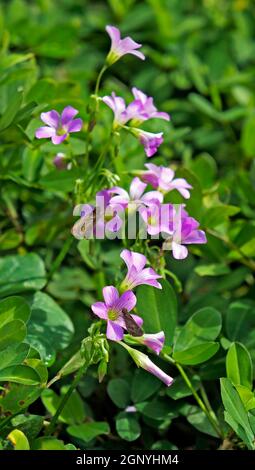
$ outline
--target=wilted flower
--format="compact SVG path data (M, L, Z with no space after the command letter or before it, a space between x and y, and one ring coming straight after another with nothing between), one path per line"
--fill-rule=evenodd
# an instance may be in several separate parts
M164 112L159 112L155 106L152 97L149 97L144 93L140 90L134 87L133 86L132 91L133 95L135 99L135 101L134 101L137 105L137 111L135 117L135 125L137 125L142 122L152 118L160 118L169 121L170 117L168 113Z
M36 138L40 139L43 138L51 138L52 143L56 145L61 143L68 137L70 133L78 132L82 129L83 121L79 118L74 120L74 117L80 112L71 106L66 106L61 115L55 110L52 110L48 112L41 113L41 120L48 126L44 126L37 129L35 133Z
M131 290L124 292L120 297L117 289L113 286L107 286L103 288L103 292L104 302L98 302L94 303L91 307L94 314L103 319L107 321L107 330L106 335L108 339L115 341L120 341L123 337L124 333L123 329L127 329L123 313L123 308L129 312L135 307L136 303L136 297ZM132 318L138 326L141 326L143 322L142 318L134 314L130 314Z
M163 331L161 331L161 332L153 334L143 334L142 336L138 337L133 337L132 339L136 341L138 343L144 345L148 348L153 350L157 355L159 355L164 345L165 339L165 335Z
M185 259L188 255L188 248L183 245L192 244L203 244L207 243L206 236L204 230L198 230L199 224L194 218L190 217L183 217L181 220L178 228L174 230L173 235L163 243L163 250L172 250L173 256L176 259Z
M151 191L144 194L147 184L143 183L137 176L132 181L130 187L129 193L121 187L114 187L109 190L113 193L118 195L111 196L110 203L113 204L119 204L126 208L130 202L138 205L144 203L148 203L155 200L159 202L163 202L163 195L158 191Z
M156 280L163 277L158 275L151 267L145 268L147 261L146 257L142 254L124 249L120 255L126 264L128 270L127 274L120 287L121 291L134 289L138 285L146 284L157 288L162 289L161 284Z
M158 378L168 386L172 385L172 384L174 380L171 376L168 375L152 362L149 357L145 354L137 350L130 347L123 343L120 343L129 353L138 367L140 367L152 374Z
M183 178L178 178L174 179L175 172L171 169L163 166L158 166L154 164L145 164L145 166L148 170L143 173L141 177L145 182L150 184L156 189L165 193L169 192L175 189L186 199L190 199L190 194L189 189L192 189L192 186Z
M143 53L137 50L143 45L135 42L131 37L127 37L123 39L121 39L120 33L119 29L113 26L107 25L106 30L109 35L111 39L111 46L110 50L106 59L107 65L111 65L117 61L123 56L127 54L132 54L143 60L146 58Z
M65 154L60 152L58 153L57 153L53 160L54 166L55 164L56 169L60 170L71 169L72 167L72 162L68 162L68 161Z
M130 131L138 138L140 142L144 147L145 152L147 156L148 157L152 157L157 151L158 147L162 144L163 140L163 132L158 133L154 133L148 132L138 128L130 128Z

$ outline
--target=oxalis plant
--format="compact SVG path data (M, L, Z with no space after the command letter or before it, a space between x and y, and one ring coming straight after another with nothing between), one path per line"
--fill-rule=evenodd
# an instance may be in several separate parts
M47 366L53 364L50 341L60 342L59 349L64 349L73 331L72 322L47 294L38 291L33 301L31 311L28 301L19 296L10 296L0 302L0 379L3 383L0 400L2 448L32 449L75 449L75 444L65 444L58 438L65 424L77 447L91 441L98 436L111 433L108 424L103 421L84 420L77 388L87 381L89 369L96 369L99 383L105 380L115 354L128 356L143 373L134 383L131 398L127 382L117 377L108 383L108 393L115 405L122 409L116 421L117 432L122 439L133 441L139 437L139 414L152 425L160 419L160 430L164 434L175 417L185 416L192 425L216 439L218 448L246 447L254 450L255 399L252 389L252 365L249 352L243 344L230 341L221 335L222 316L214 307L206 306L195 312L181 326L177 324L177 300L172 284L177 292L181 292L181 285L174 273L168 269L167 261L170 257L177 261L188 258L188 246L196 255L201 255L200 246L207 243L205 231L200 229L198 221L189 214L187 203L192 201L192 182L175 174L175 170L157 163L157 153L164 139L159 120L170 121L170 114L158 110L152 97L136 87L131 89L132 97L128 104L113 91L104 97L101 92L101 84L109 69L128 54L135 56L133 60L146 60L140 45L129 37L122 38L119 29L108 25L106 29L111 41L110 50L97 77L95 87L88 101L86 124L79 116L81 110L69 105L58 111L43 109L40 114L41 126L33 129L34 137L27 146L24 159L37 158L38 152L43 153L48 138L57 149L51 163L60 174L72 176L74 184L69 192L70 197L63 201L73 213L74 220L69 216L70 233L52 264L46 282L43 264L33 255L23 254L20 268L25 284L19 289L20 279L16 272L16 258L6 275L16 286L18 292L35 288L39 290L47 284L53 292L55 283L62 282L55 275L75 243L79 245L79 252L89 268L94 269L100 257L98 247L105 244L118 247L116 266L119 272L111 273L102 263L98 278L98 299L85 299L90 308L92 321L85 334L82 326L80 346L62 360L62 366L48 377ZM127 135L138 141L148 159L155 156L154 163L146 163L144 168L126 171L121 146ZM226 364L226 376L220 379L222 406L215 405L214 393L209 397L203 380L207 370L222 364L222 357ZM10 118L10 109L1 118L1 128L6 129L15 117L20 133L25 115L31 111L28 104ZM40 398L48 413L45 417L28 414L28 407ZM23 236L12 202L4 194L10 215L19 235ZM72 135L80 133L85 144L85 153L77 152ZM105 123L109 138L103 139L101 114L110 108ZM161 382L165 385L157 399L151 402L145 401L159 389ZM145 131L147 121L155 120L156 132ZM42 325L49 322L55 335L48 337ZM226 359L221 355L218 338L227 352ZM54 322L52 311L62 319L62 325ZM55 386L62 381L60 396L54 392ZM166 396L173 401L170 411L166 405ZM249 266L251 262L241 255L243 263ZM211 365L210 360L215 356L220 359ZM181 398L192 397L186 404ZM40 342L41 330L45 339ZM79 271L74 282L79 282Z

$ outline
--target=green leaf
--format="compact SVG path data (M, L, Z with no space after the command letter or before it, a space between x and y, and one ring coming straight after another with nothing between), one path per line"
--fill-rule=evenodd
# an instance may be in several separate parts
M226 359L226 365L227 377L231 380L234 385L241 385L251 390L252 388L253 375L252 370L252 363L250 355L248 351L245 346L240 343L233 343L230 347L227 354Z
M174 347L174 355L178 352L183 352L188 349L206 342L215 340L219 334L221 330L222 323L221 314L215 309L211 307L204 307L193 314L189 319L185 325L181 328L176 340Z
M14 450L30 450L30 447L29 442L27 438L23 432L17 429L15 429L10 433L8 434L7 438L12 444L14 448Z
M70 435L74 437L82 440L86 442L90 442L90 441L98 436L106 434L106 435L110 433L110 428L107 422L87 422L87 423L76 425L68 426L67 431Z
M23 321L19 320L14 320L7 323L0 329L0 351L14 344L20 343L25 339L27 331L26 326Z
M173 343L173 337L176 325L177 317L177 303L175 294L173 288L165 279L161 280L162 290L143 285L138 287L137 294L137 309L138 313L144 320L144 330L150 333L155 333L162 330L165 332L166 340L166 345L169 345Z
M51 354L53 348L57 351L66 348L70 342L72 338L74 330L73 325L69 317L64 311L51 297L46 294L38 291L34 296L31 308L31 318L28 325L28 339L37 348L40 343L44 346L40 350L41 354L45 354L45 352Z
M22 158L22 164L23 174L24 178L30 182L31 182L35 181L39 173L41 167L43 163L43 156L39 149L33 149L29 147L26 147L23 153Z
M0 370L6 367L21 364L26 358L29 352L30 347L27 343L22 343L17 345L17 344L12 345L1 351L0 352Z
M74 391L65 406L59 417L59 421L69 424L78 424L83 422L85 418L85 412L82 399L77 391ZM56 412L62 398L66 393L69 387L67 386L61 388L61 396L58 396L53 390L47 389L44 390L41 397L43 403L48 412L53 416Z
M188 422L198 430L203 433L207 434L214 437L218 437L217 433L204 413L200 408L194 406L194 408L192 405L190 414L187 414L187 418Z
M0 328L6 323L15 320L21 320L26 324L30 316L30 310L29 306L25 300L21 297L13 296L0 301Z
M70 170L63 170L61 171L55 170L42 177L38 182L40 186L44 189L51 190L55 192L59 191L62 192L69 192L74 190L75 184L76 179L78 179L80 175L79 170L75 169Z
M0 132L8 128L12 123L21 106L23 98L23 93L17 90L13 93L11 98L4 113L3 114L0 119Z
M238 213L240 210L238 207L230 205L226 205L222 204L221 205L210 207L205 213L201 221L202 225L208 228L214 228L220 225L230 217Z
M254 313L255 303L251 301L239 300L230 304L226 316L226 329L228 338L233 341L239 341L246 345L249 349L255 346L255 317Z
M11 422L13 427L14 427L20 430L27 436L30 441L34 440L41 430L43 426L44 418L43 416L35 415L31 414L27 415L23 414L19 414L19 415L12 418Z
M129 413L122 412L117 415L116 420L116 429L119 436L123 439L130 442L135 441L139 437L141 433L141 429L138 421L136 417Z
M248 388L244 386L240 385L235 385L236 390L237 390L240 397L245 407L246 411L248 411L254 409L255 409L255 396L253 392Z
M114 404L120 408L125 408L130 402L130 387L126 381L122 379L111 379L107 386L107 392Z
M246 444L249 449L254 449L253 440L254 442L254 435L251 428L245 408L237 392L231 383L230 379L226 378L220 378L222 400L226 411L225 418L228 423L234 430L237 434Z
M24 409L26 409L29 405L37 400L43 390L37 386L24 385L19 383L10 382L8 385L8 390L7 388L4 395L0 395L0 404L2 412L6 412L14 414L19 412Z
M39 437L33 441L31 448L31 450L65 450L65 446L63 441L55 438L53 437Z
M219 276L230 273L231 271L229 267L222 263L223 264L216 264L200 265L196 267L195 267L194 271L200 276L204 277L205 276Z
M243 149L244 153L247 157L253 157L255 153L255 143L254 139L255 129L255 115L252 115L245 121L242 130L241 141L241 145Z
M40 384L40 377L36 371L32 368L28 366L24 365L14 365L0 370L0 381L13 382L22 384L27 385L36 385Z
M181 376L177 376L179 377L176 377L172 385L166 390L166 394L170 397L175 400L181 399L186 397L192 395L192 393L190 389L185 382ZM190 380L194 389L197 390L199 387L201 381L200 380L199 376L195 375L193 375Z
M39 289L43 288L46 282L44 264L40 257L36 254L32 253L31 254L6 256L6 257L0 259L0 270L1 274L0 289L0 296L9 295L15 293Z
M157 378L149 374L140 368L135 371L134 377L132 382L131 393L131 397L134 402L138 403L145 400L151 396L158 391L161 386L161 384Z
M215 355L219 348L219 344L214 342L206 342L199 345L191 347L183 351L175 352L173 356L176 361L182 364L187 365L195 365L200 364L208 360Z

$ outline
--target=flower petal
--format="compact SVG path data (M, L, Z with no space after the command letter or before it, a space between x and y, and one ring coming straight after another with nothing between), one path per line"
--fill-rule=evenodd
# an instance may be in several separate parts
M120 341L123 339L124 333L124 332L121 326L120 326L116 323L110 320L108 320L107 325L107 329L106 334L107 338L113 341Z
M82 119L78 118L73 120L67 125L67 131L71 133L72 132L78 132L82 129L83 123Z
M141 181L140 178L136 177L132 180L130 187L130 195L132 200L139 200L144 192L146 187L147 187L147 184Z
M173 257L176 259L185 259L188 255L188 249L184 246L177 243L173 241L172 244Z
M35 137L39 139L44 138L49 138L53 137L56 133L56 130L54 128L46 126L45 126L38 128L35 133Z
M105 29L110 37L112 42L112 47L114 48L118 43L120 39L120 30L117 28L113 26L109 25L107 25Z
M107 286L103 288L103 296L107 307L111 307L115 305L119 298L119 294L117 289L113 286Z
M68 107L65 107L61 115L61 123L62 127L67 126L73 119L78 113L79 111L71 106L66 106Z
M129 312L130 311L135 307L137 300L135 294L131 291L127 291L123 293L116 303L115 306L118 311L123 311L121 310L125 309Z
M133 314L131 314L131 316L138 326L140 327L142 326L144 321L143 320L140 316Z
M60 121L60 117L59 113L56 110L52 110L48 112L42 112L40 116L42 121L49 126L56 129L59 127Z
M146 257L142 254L137 252L132 252L129 250L125 249L120 253L120 257L123 259L127 266L128 270L129 270L134 266L138 271L142 270L145 265L147 261Z
M57 145L61 143L66 139L68 134L67 133L63 135L58 136L60 135L53 135L51 139L53 144Z
M107 312L107 308L105 304L106 303L101 302L97 302L93 304L92 304L91 308L94 314L98 316L100 318L108 320Z

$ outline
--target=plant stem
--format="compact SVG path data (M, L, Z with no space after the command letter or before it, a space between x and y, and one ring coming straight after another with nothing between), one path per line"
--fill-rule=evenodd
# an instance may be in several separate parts
M46 430L45 435L51 435L54 430L57 423L59 417L69 399L72 394L72 393L76 388L80 380L85 373L88 367L87 363L86 365L81 367L72 383L69 388L66 394L63 396L57 409L54 416L53 416L49 426Z
M183 379L188 387L191 391L194 397L202 411L204 412L211 424L217 433L218 436L222 439L224 437L219 425L217 418L214 413L215 412L211 413L211 406L210 408L210 412L207 408L205 404L198 394L196 390L194 388L189 378L184 370L181 365L174 361L171 357L166 354L162 354L162 358L166 360L168 362L174 365L179 371Z
M106 70L107 70L108 66L105 64L100 71L97 78L95 87L94 92L94 93L97 97L99 91L101 80L103 75Z
M73 242L73 237L68 237L65 241L57 257L53 263L48 276L48 281L49 281L58 268L59 268L68 252Z

